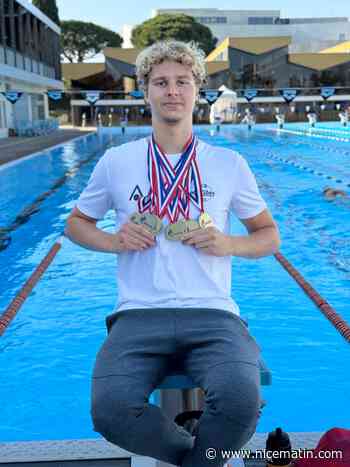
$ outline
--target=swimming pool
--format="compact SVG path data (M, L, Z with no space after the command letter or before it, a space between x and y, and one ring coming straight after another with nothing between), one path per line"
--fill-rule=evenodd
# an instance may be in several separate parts
M115 258L111 255L85 250L67 240L7 331L0 339L0 396L3 401L0 422L0 441L17 441L90 438L100 437L92 429L90 417L90 378L95 356L105 336L104 317L113 310L117 289L115 283ZM223 126L219 134L212 134L209 126L196 127L197 134L206 141L236 149L246 157L255 174L262 193L279 225L283 242L281 251L330 304L349 322L350 274L350 204L340 200L330 202L323 199L321 193L326 184L350 191L350 142L325 138L340 135L339 131L348 131L337 124L322 124L328 131L310 137L307 124L291 124L284 127L294 133L277 132L275 125L257 125L251 133L244 126ZM256 260L233 259L232 292L262 349L264 358L272 372L273 384L262 391L267 403L258 426L258 432L269 431L279 425L288 431L324 431L335 426L349 427L350 413L348 398L350 387L348 372L349 346L294 281L273 257ZM64 229L65 221L79 194L87 182L91 171L106 147L149 134L150 128L128 128L128 135L121 137L118 130L108 130L75 140L38 156L8 166L0 171L0 199L1 227L13 224L14 218L43 193L48 193L38 205L39 210L11 231L11 243L0 252L0 312L3 311ZM99 226L113 231L113 214L109 213ZM244 228L233 218L232 233L244 233ZM56 185L63 176L64 183Z

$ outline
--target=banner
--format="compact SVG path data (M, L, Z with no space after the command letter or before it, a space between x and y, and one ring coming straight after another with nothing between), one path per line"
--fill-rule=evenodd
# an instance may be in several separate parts
M94 105L100 98L101 91L86 91L85 94L85 100L88 101L89 104Z
M47 93L48 97L52 100L54 101L58 101L62 99L63 93L63 91L59 90L48 90Z
M297 95L297 91L296 89L286 88L288 89L284 89L280 90L281 95L288 104L294 100Z
M246 89L244 92L244 97L248 100L246 101L250 102L258 95L258 91L255 89Z
M144 93L140 90L134 90L130 92L129 91L128 95L133 97L137 99L140 99L144 97Z
M333 87L322 87L320 93L323 99L325 100L334 95L335 95L335 88Z
M218 90L212 89L214 90L208 89L206 90L201 90L200 92L200 96L207 100L207 101L210 105L214 104L221 95L223 92L222 90Z
M7 92L2 92L2 93L7 100L12 104L15 104L19 99L23 93L22 92L14 91L5 91Z

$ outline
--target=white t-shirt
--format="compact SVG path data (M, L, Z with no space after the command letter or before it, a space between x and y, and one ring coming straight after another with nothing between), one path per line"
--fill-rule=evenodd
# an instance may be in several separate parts
M231 256L219 257L208 255L191 246L183 245L182 242L167 240L163 231L156 238L156 246L140 251L123 252L118 254L117 280L119 295L117 310L144 308L214 308L227 310L239 315L239 308L231 297ZM146 196L150 187L147 168L148 137L106 150L94 169L87 186L78 198L77 207L82 213L99 220L103 218L110 208L116 211L116 232L137 209L136 195ZM205 211L209 214L220 231L229 234L229 213L230 209L240 219L255 217L267 207L259 192L255 179L246 162L240 154L229 149L209 145L199 139L196 156L201 177ZM200 213L196 207L191 204L189 217L197 219ZM179 154L167 155L174 167L179 158ZM166 217L162 219L164 227L169 223Z

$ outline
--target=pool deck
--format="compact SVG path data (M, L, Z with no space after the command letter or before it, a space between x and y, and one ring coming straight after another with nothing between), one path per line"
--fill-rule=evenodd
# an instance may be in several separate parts
M39 152L49 148L95 131L94 127L81 129L68 127L70 128L61 127L61 128L47 135L30 137L16 137L0 138L0 165L19 159L37 152Z
M42 441L0 443L0 467L99 467L167 467L172 465L163 463L147 457L134 455L102 439L87 439L82 440ZM297 432L289 434L293 449L310 449L316 446L323 433L314 432L310 433L304 432ZM244 448L252 452L264 449L268 433L256 433ZM266 465L263 460L245 460L245 467L261 467Z

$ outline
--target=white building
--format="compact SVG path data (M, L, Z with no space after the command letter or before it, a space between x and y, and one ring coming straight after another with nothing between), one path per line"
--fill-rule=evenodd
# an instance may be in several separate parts
M167 13L172 14L183 13L193 17L200 23L209 27L219 43L227 37L258 37L291 36L292 42L290 49L290 53L316 52L344 41L350 40L350 25L349 18L345 17L299 18L282 18L279 10L226 10L210 8L208 9L157 9L152 11L152 17Z
M0 138L8 136L8 129L13 127L20 121L32 121L38 119L44 119L48 117L48 99L45 92L50 89L63 89L61 78L59 37L60 33L60 28L38 9L26 0L0 0ZM1 93L9 90L24 92L16 104L11 104Z
M133 45L131 40L132 34L132 29L135 27L132 25L123 24L121 35L123 39L122 48L133 48Z

